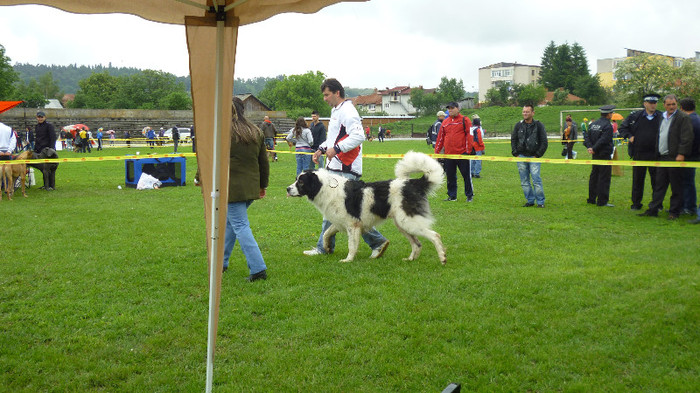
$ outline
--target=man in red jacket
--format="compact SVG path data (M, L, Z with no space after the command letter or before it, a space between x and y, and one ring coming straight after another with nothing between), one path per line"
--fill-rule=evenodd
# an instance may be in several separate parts
M435 153L438 154L442 153L452 155L466 155L472 142L472 137L469 131L471 127L471 122L469 118L459 113L459 104L455 102L450 102L446 106L450 115L443 122L438 135L435 146ZM465 186L465 194L469 203L473 200L473 190L471 177L469 160L463 159L445 159L444 166L447 179L448 198L444 201L457 201L457 185L456 172L458 167L463 178Z

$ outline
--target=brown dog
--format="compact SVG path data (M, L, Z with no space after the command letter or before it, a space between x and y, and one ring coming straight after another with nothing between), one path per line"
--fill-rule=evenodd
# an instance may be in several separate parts
M21 191L23 196L27 197L25 190L25 185L27 168L26 164L17 164L11 165L3 164L0 170L0 179L6 185L5 190L10 201L14 193L14 188L15 182L18 177L21 177ZM19 160L27 160L33 158L33 153L31 150L27 150L18 155L16 159ZM2 198L2 194L0 191L0 201Z

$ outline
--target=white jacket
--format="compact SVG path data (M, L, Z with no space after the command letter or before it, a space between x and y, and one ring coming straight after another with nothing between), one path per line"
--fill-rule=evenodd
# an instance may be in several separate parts
M365 139L360 116L350 100L346 100L332 109L328 127L327 139L320 146L321 151L324 152L328 149L335 149L340 152L328 162L326 169L339 172L348 172L358 176L362 176L362 143Z
M16 147L16 138L15 134L12 130L12 128L0 122L0 152L6 153L7 152L13 152Z

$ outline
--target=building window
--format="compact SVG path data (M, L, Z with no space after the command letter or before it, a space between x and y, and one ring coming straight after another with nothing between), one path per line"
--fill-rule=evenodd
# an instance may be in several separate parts
M535 70L533 70L535 69L531 70L531 75L534 76L535 76Z
M371 111L375 111L375 104L370 104L369 106L369 110Z
M674 66L677 67L681 67L683 63L683 61L678 59L677 58L674 62Z
M390 106L390 104L389 103L385 103L385 108L387 108L387 110Z

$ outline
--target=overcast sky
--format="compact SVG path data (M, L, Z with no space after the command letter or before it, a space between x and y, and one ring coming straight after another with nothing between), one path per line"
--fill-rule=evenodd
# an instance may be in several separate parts
M478 90L478 68L503 61L539 65L543 50L553 40L556 44L578 42L587 52L590 71L595 74L597 58L624 57L626 48L691 58L700 48L700 1L588 1L502 0L498 1L456 0L446 2L431 0L372 0L367 2L340 3L326 8L314 15L282 14L258 23L241 27L239 33L235 77L243 78L298 74L311 70L339 79L345 86L382 88L402 85L436 87L442 76L462 79L467 92ZM180 76L189 74L184 27L151 22L129 15L75 15L44 6L0 6L0 41L13 63L93 65L97 64L162 70Z

